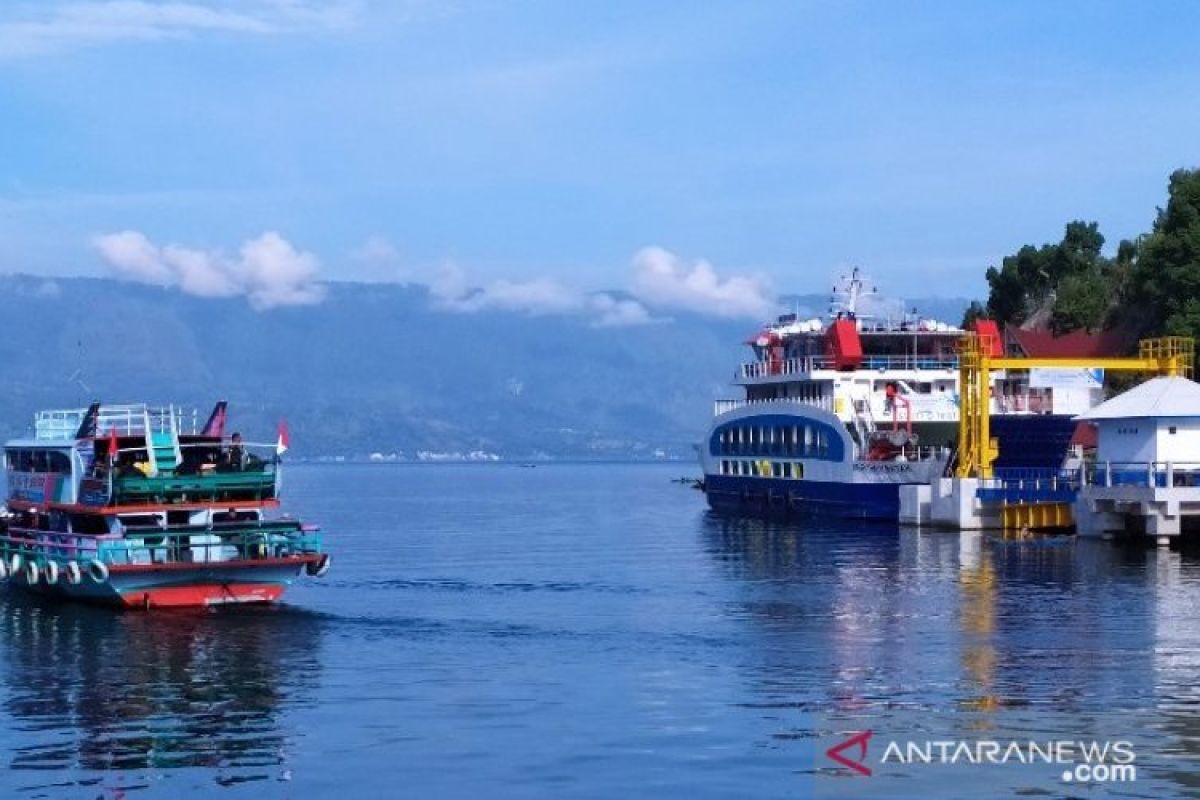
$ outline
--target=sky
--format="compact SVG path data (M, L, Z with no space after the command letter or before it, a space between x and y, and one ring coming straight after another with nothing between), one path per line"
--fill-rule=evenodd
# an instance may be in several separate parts
M1111 244L1149 229L1172 169L1200 165L1200 48L1194 47L1200 4L1079 2L931 3L462 0L5 0L0 15L0 271L52 276L105 275L172 286L203 296L243 295L256 310L322 301L324 280L423 282L447 312L588 313L597 324L652 324L677 309L746 317L766 314L776 293L827 291L834 275L858 264L893 296L985 296L984 270L1021 245L1057 240L1069 219L1096 220Z

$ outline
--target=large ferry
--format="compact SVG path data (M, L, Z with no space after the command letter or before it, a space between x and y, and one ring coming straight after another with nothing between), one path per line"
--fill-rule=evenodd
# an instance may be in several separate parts
M219 402L202 425L198 415L170 406L92 404L88 409L37 412L31 434L5 444L7 498L0 538L0 576L16 587L45 595L124 607L151 608L275 601L299 575L323 576L331 564L317 529L289 517L271 515L279 507L280 456L286 448L286 427L273 445L244 442L238 434L226 437L226 403Z
M857 268L833 290L828 318L800 319L798 314L783 315L748 341L755 359L740 366L733 382L744 388L744 399L716 401L715 417L699 449L707 498L713 510L742 513L811 512L848 517L896 520L901 484L929 484L945 474L953 456L959 416L959 375L956 348L964 333L959 327L910 312L883 313L871 310L887 306ZM1063 463L1075 426L1072 419L1102 399L1098 380L1055 377L1044 381L1028 370L993 377L993 432L1001 441L1001 467L1057 467ZM1003 345L995 322L980 320L978 331L999 356Z

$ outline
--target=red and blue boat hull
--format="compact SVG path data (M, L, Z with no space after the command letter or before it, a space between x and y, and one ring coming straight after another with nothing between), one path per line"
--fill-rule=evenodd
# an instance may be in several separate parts
M113 607L142 609L196 607L249 603L267 603L277 601L294 580L319 563L319 554L295 557L212 563L172 563L148 565L111 565L107 580L98 582L86 573L78 584L71 584L62 574L54 584L47 583L44 577L31 585L23 573L10 578L10 583L15 587L38 595Z

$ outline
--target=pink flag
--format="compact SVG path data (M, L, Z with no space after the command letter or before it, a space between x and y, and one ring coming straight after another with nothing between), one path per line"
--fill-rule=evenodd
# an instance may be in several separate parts
M286 420L281 420L278 429L278 436L276 448L277 455L282 455L290 446L290 436L287 425Z

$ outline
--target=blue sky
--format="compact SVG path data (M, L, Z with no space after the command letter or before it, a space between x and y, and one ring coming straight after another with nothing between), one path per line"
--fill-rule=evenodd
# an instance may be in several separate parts
M217 0L10 2L0 10L0 270L52 275L104 274L156 258L173 265L169 249L114 255L96 237L136 231L150 246L220 256L221 270L252 270L254 260L236 255L272 231L324 279L446 281L497 288L627 289L640 285L649 253L678 259L675 277L685 284L701 264L722 292L732 280L780 291L823 291L837 270L857 263L894 294L982 295L984 268L1023 243L1053 240L1070 218L1096 219L1111 243L1148 229L1172 168L1200 164L1200 49L1193 45L1200 7L1190 3L930 3L413 1Z

